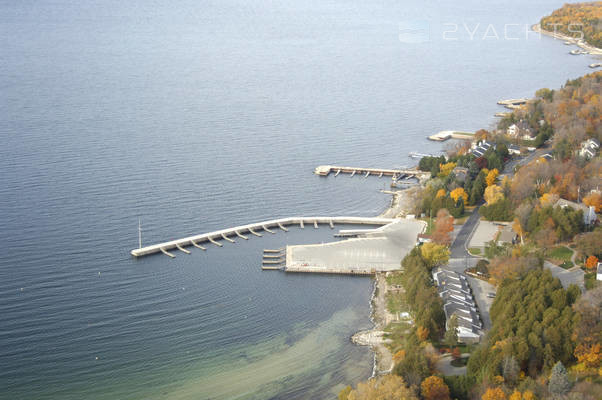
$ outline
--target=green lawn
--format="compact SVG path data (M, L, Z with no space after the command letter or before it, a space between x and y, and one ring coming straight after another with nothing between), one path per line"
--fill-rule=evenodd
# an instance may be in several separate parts
M558 246L551 249L547 252L548 257L552 259L563 261L570 261L573 254L573 250L564 246Z
M596 273L595 271L590 273L586 273L584 277L584 283L587 290L589 290L593 289L599 285L600 283L596 279Z

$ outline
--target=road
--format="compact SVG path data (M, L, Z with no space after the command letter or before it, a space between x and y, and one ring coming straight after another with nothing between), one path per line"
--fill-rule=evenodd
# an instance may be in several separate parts
M469 240L472 233L480 218L479 211L480 205L478 205L473 212L466 221L458 233L455 239L450 248L451 252L450 258L459 258L472 257L466 250L466 244Z

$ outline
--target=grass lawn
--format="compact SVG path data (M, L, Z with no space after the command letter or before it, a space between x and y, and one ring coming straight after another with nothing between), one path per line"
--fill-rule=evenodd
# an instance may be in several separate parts
M386 277L386 281L388 285L402 285L402 278L403 272L401 271L396 271L389 273L390 274Z
M475 255L477 256L481 254L481 249L476 247L472 247L468 249L468 250L470 254Z
M572 261L563 261L559 266L564 269L569 269L573 267L574 265Z
M584 283L587 290L589 290L593 289L598 286L600 282L596 280L596 272L594 271L595 272L585 273L584 278Z
M408 308L403 299L403 295L401 293L397 293L387 292L386 297L387 309L393 314L397 314L403 311L408 311Z
M391 339L391 342L385 345L392 350L396 350L402 347L407 333L411 328L410 324L406 322L402 322L398 323L391 323L384 329L385 333L383 336L384 338Z
M574 251L567 247L563 246L558 246L551 249L547 252L548 257L552 259L563 261L570 261Z

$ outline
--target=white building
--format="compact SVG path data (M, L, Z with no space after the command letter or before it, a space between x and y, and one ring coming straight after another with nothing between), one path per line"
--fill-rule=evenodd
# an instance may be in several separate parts
M600 145L599 141L597 139L591 138L581 143L581 147L579 151L579 155L584 158L589 159L596 156L598 152Z

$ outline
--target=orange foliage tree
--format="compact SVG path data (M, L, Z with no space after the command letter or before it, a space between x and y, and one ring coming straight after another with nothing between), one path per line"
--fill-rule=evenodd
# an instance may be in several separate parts
M458 202L460 197L463 198L463 201L465 205L467 204L468 200L468 195L462 187L458 187L450 192L450 196L456 203Z
M488 388L486 392L482 395L482 400L506 400L506 396L504 392L501 388L497 387L495 388Z
M591 206L595 207L595 212L600 212L602 209L602 193L598 192L591 192L590 194L583 198L583 203L587 205L587 206Z
M596 256L592 255L587 258L585 265L587 269L592 269L596 268L598 263L598 259Z
M431 236L432 240L436 243L447 245L451 244L451 238L449 233L453 231L453 225L454 219L449 213L446 209L440 209L437 213L437 217L435 223L435 228Z
M487 186L489 186L493 185L496 181L498 174L499 176L499 172L498 170L494 168L487 173L486 180Z
M445 383L440 377L434 376L430 376L425 379L421 384L421 391L422 397L426 400L450 400L450 392L448 387Z

